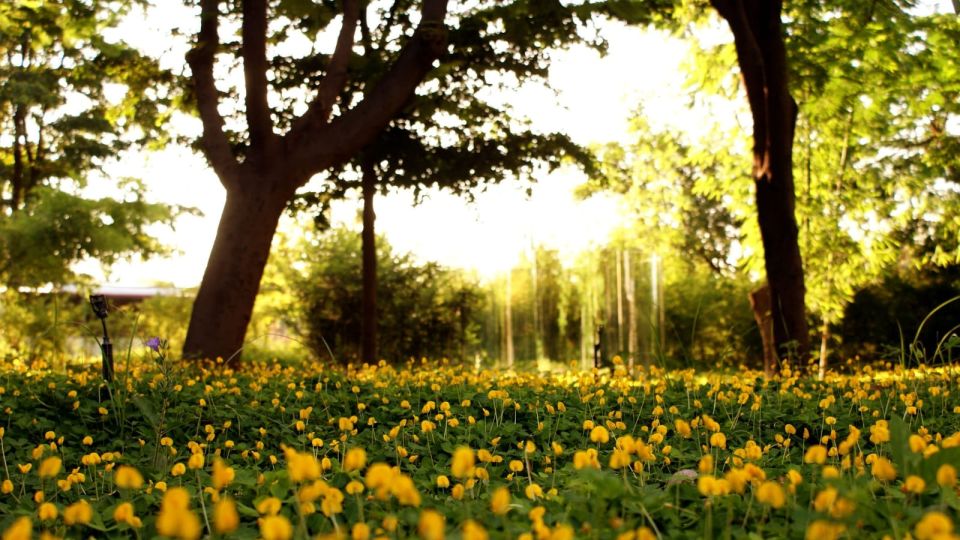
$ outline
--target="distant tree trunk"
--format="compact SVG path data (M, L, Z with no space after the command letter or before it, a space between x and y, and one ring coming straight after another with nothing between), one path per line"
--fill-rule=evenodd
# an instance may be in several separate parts
M797 106L788 90L786 53L781 20L782 0L711 0L712 4L727 22L733 34L740 68L753 117L754 167L758 221L762 237L767 278L770 287L774 337L778 355L791 350L789 345L794 344L797 358L805 359L809 350L809 337L804 304L805 288L795 212L795 198L792 168L792 152Z
M617 348L618 354L622 354L624 347L623 323L624 319L623 306L623 286L622 265L623 251L618 249L616 252L616 262L617 314Z
M628 328L628 370L632 373L635 365L638 346L637 326L635 292L635 285L631 269L629 250L623 251L623 269L625 284L625 292L628 316L627 320ZM649 365L649 359L644 360L645 365Z
M760 334L763 348L763 366L766 376L773 376L777 370L778 360L774 338L773 322L771 306L770 288L766 284L749 294L749 299Z
M363 363L373 365L378 362L377 353L377 264L374 201L377 180L375 168L369 161L364 160L361 166L362 170L362 188L363 204L361 241L362 239L362 294L361 317L361 359Z
M505 330L505 348L507 365L508 369L513 369L514 365L514 350L512 324L512 288L511 284L512 280L512 269L507 271L506 280L505 320L504 322Z
M829 325L826 319L824 319L821 329L821 341L819 361L818 377L821 381L825 376L827 367L828 353L828 343L830 334L829 331Z
M277 224L286 204L286 196L254 191L235 190L228 192L215 241L203 277L204 286L199 289L191 315L183 356L190 358L222 358L228 360L239 356ZM212 324L216 326L216 332L203 333ZM195 339L202 334L204 339Z

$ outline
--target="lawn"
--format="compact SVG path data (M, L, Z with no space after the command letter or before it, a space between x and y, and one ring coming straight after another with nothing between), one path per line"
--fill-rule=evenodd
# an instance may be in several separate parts
M504 373L444 364L385 365L356 368L248 362L237 371L214 365L203 368L164 361L121 368L113 385L103 384L95 366L63 370L7 365L0 376L3 470L0 527L6 540L45 534L58 537L181 538L496 538L815 538L950 538L960 505L956 476L960 461L960 367L904 369L878 366L820 380L787 369L773 380L749 370L725 373L650 370L630 377L624 372Z

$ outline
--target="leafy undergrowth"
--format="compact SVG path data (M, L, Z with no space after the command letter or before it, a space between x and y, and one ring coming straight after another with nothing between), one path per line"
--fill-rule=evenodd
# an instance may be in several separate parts
M252 363L239 372L219 367L143 366L120 372L114 386L103 385L94 369L77 368L65 374L8 365L0 377L3 468L0 527L4 539L46 535L61 537L291 538L296 537L399 538L745 538L951 538L958 507L957 469L960 463L960 369L869 370L854 376L832 375L822 382L786 371L772 381L746 369L733 374L652 371L629 378L625 373L501 374L445 365L378 366L344 370L308 365L290 367Z

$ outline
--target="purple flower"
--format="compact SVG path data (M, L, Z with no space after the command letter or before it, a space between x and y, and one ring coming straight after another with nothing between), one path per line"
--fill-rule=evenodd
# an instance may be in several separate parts
M155 352L159 352L161 345L161 339L158 337L152 337L146 342L146 346Z

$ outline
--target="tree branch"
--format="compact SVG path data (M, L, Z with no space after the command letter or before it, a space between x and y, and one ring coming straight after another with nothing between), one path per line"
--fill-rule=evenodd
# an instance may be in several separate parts
M417 87L446 48L446 30L444 22L448 0L424 0L420 22L413 36L404 46L394 64L357 106L318 129L328 136L312 133L290 137L288 155L292 156L291 163L305 182L310 175L348 159L369 142L383 129L409 99Z
M319 84L316 96L304 114L294 122L289 135L289 139L297 139L315 131L327 122L337 97L342 90L347 80L347 70L352 49L360 10L359 0L343 0L344 4L343 20L334 51L332 55L325 74Z
M201 25L196 46L188 53L186 58L191 70L195 96L198 112L203 125L203 132L200 138L201 147L215 172L226 188L236 181L238 165L224 131L224 120L218 109L218 94L213 73L216 52L219 45L218 29L219 7L219 0L201 0Z
M245 98L246 118L250 136L251 156L257 161L266 152L273 135L272 124L268 102L266 44L267 22L267 0L243 0L243 18L241 31L242 41L241 53L243 60L245 83Z

